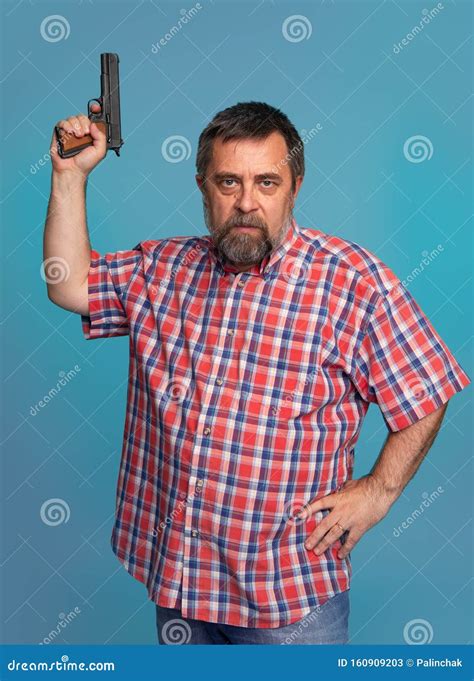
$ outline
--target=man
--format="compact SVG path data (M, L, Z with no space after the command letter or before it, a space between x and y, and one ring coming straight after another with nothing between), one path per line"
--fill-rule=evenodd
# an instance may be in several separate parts
M86 116L70 117L57 125L79 137L90 132L95 144L70 160L59 159L52 138L52 188L45 233L44 258L66 260L70 277L47 287L52 302L80 314L85 338L130 335L130 379L112 548L130 574L145 584L154 603L160 644L347 643L352 550L366 531L382 519L414 474L438 433L449 399L471 382L398 277L378 258L358 244L297 224L292 212L304 175L303 144L291 121L280 111L264 103L252 102L234 105L217 114L199 137L196 180L203 196L205 219L210 234L140 241L133 249L102 255L90 248L86 224L85 195L86 177L106 154L104 136ZM379 405L390 431L372 471L359 479L352 479L355 446L365 414L372 401Z

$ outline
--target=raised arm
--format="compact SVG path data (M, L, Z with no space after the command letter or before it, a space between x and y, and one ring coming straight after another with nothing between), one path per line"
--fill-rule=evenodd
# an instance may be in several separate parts
M88 175L106 154L106 136L86 115L77 115L60 121L57 125L67 133L79 138L89 133L93 139L93 146L87 148L69 159L61 159L57 152L56 134L53 132L50 151L52 164L51 190L44 233L43 250L43 266L48 295L51 301L62 308L81 314L87 315L89 311L87 281L90 264L91 247L88 234L86 216L86 188ZM100 113L100 104L93 104L90 109L95 113Z

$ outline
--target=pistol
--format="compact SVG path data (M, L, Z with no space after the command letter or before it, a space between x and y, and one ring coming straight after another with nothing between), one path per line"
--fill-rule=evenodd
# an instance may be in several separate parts
M114 53L101 53L101 74L100 78L101 88L100 98L90 99L87 107L89 120L94 122L106 135L107 150L113 149L118 157L123 143L121 136L121 129L120 108L118 54ZM60 158L70 158L89 146L93 144L92 137L88 135L78 138L56 126L57 147ZM90 111L91 102L98 102L101 107L101 113L94 113Z

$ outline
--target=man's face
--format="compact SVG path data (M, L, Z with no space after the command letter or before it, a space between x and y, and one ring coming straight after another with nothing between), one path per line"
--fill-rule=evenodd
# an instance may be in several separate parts
M285 140L279 132L273 132L265 139L250 139L232 140L224 143L220 138L214 140L212 157L205 179L197 175L196 180L203 193L204 214L207 227L220 254L233 265L246 269L259 262L280 244L291 224L293 206L303 178L298 176L293 194L291 172L288 162L281 162L289 154Z

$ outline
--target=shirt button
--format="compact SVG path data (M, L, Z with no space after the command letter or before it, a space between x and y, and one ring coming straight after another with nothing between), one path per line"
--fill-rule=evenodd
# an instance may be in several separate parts
M228 329L227 334L227 335L232 336L234 332L232 329Z
M223 379L219 378L218 379L217 377L216 382L218 385L222 385L223 381Z
M204 482L204 480L202 479L198 479L196 483L196 487L201 488L203 486Z
M212 430L208 427L206 427L203 432L205 435L209 435L211 431Z
M242 288L245 284L245 282L241 280L240 280L237 285L237 286Z
M182 561L178 561L176 564L176 569L178 570L182 570L184 566Z
M199 536L199 534L197 530L192 530L191 532L191 536L194 537L194 538Z

